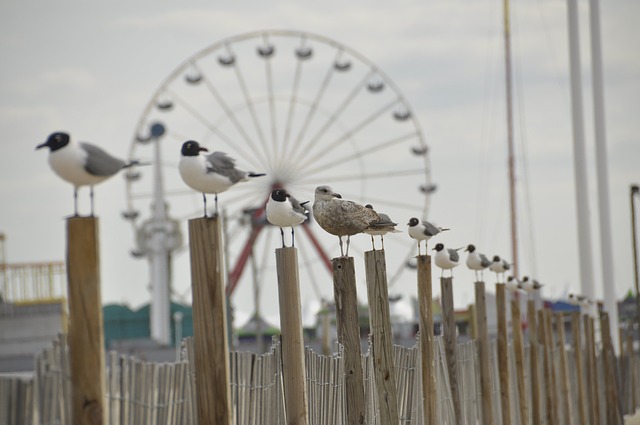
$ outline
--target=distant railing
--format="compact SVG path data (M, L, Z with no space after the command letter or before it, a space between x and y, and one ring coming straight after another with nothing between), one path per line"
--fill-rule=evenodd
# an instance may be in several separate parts
M48 303L66 300L67 295L66 288L66 271L64 262L44 262L40 263L0 263L0 296L3 302L18 304L25 304Z

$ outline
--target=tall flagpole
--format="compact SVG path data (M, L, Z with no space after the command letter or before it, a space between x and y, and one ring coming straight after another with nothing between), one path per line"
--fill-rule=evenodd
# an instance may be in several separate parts
M509 193L510 206L511 228L512 262L513 274L515 278L519 278L519 270L517 234L516 196L515 181L514 137L513 124L512 81L511 52L510 19L509 0L504 0L504 32L505 54L506 105L507 123L508 159Z

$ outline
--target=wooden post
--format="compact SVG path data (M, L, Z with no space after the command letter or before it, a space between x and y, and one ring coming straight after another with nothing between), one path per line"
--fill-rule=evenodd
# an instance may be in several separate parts
M463 423L462 418L461 403L457 377L457 330L454 313L453 292L452 285L453 279L450 277L440 277L441 286L442 318L443 334L448 373L455 418L455 423L459 425Z
M525 424L529 421L527 392L525 386L524 343L522 329L520 303L519 299L513 298L511 301L511 310L512 330L513 346L515 361L515 368L517 388L519 404L520 421L517 423Z
M301 312L297 251L295 247L276 248L276 261L278 281L279 304L281 331L283 379L286 419L286 423L290 425L304 425L308 424L306 378L304 345Z
M219 218L200 218L189 220L189 234L191 266L195 359L197 414L199 425L230 425L232 421L230 386L229 358L224 270L221 224Z
M547 406L546 406L548 421L549 425L559 424L558 413L558 403L556 379L555 363L553 353L553 337L551 325L551 310L544 308L539 311L542 317L539 326L543 327L543 338L542 342L544 347L545 373L545 381L547 397Z
M530 354L530 370L531 392L531 409L532 425L539 425L542 423L541 419L540 396L539 368L538 351L538 334L536 313L535 302L531 298L527 303L528 330Z
M364 408L364 379L363 375L359 320L357 306L356 282L353 257L339 257L332 260L334 291L338 339L344 349L344 354L346 421L347 425L357 425L364 424L365 419Z
M397 393L392 346L392 335L389 305L385 256L383 250L365 251L365 264L371 334L371 341L374 381L378 399L380 425L397 425L400 419L398 409Z
M97 217L72 217L67 220L67 261L69 324L68 342L69 346L72 403L71 422L77 425L91 425L106 424L105 393L105 364L102 303L101 299L98 224Z
M611 336L609 321L609 317L607 312L602 312L600 318L601 322L600 326L602 335L602 358L605 381L605 395L607 416L607 423L611 425L622 425L623 421L623 416L620 410L620 405L618 395L618 388L615 352Z
M507 309L505 287L504 283L496 283L496 290L497 328L497 350L499 374L500 392L502 419L502 425L511 425L510 393L509 388L510 379L509 376L508 336L507 325Z
M629 400L628 409L627 409L629 413L635 412L636 408L636 401L637 397L636 394L637 390L636 375L635 371L636 371L634 351L633 348L633 333L628 331L626 341L627 365L629 385L626 387L630 390L630 394L626 396Z
M476 315L477 337L479 353L480 371L480 379L482 406L481 406L483 421L483 425L493 425L493 409L490 360L489 349L490 351L487 323L485 284L481 280L475 283L475 297Z
M417 290L419 302L420 316L419 328L420 332L421 362L421 371L423 395L423 417L426 425L436 425L437 416L436 405L437 396L436 393L436 388L434 344L434 330L432 300L431 257L427 255L421 255L417 257L417 272L418 286Z
M572 332L574 352L575 373L576 373L577 398L578 418L579 420L578 425L587 425L586 399L584 377L584 373L582 355L581 331L580 312L577 311L572 313Z
M561 423L569 424L574 416L573 415L571 399L570 384L568 369L568 365L566 349L565 329L564 322L564 316L562 312L555 313L555 323L556 323L558 339L557 344L558 353L560 357L560 378L561 400L563 408L563 419Z
M587 379L587 385L589 392L588 405L590 409L588 416L589 420L592 425L600 425L600 411L599 407L598 382L596 363L596 350L595 345L594 320L587 314L583 316L585 324L584 328L586 336L587 364L586 363Z

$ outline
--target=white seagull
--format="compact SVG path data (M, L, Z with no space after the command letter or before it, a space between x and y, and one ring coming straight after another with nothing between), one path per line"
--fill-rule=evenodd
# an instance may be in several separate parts
M379 235L381 238L381 242L382 250L384 250L384 235L388 233L398 233L402 232L394 227L399 223L394 222L387 214L382 213L378 213L380 220L368 228L364 230L365 233L370 235L372 243L373 250L375 250L374 236ZM373 206L370 204L366 204L365 207L373 210Z
M524 276L520 284L520 289L524 290L525 292L531 296L536 291L541 289L543 285L542 285L537 281L535 279L531 279L527 276Z
M510 265L507 261L502 259L497 255L495 255L492 260L492 264L488 268L496 274L496 278L499 283L500 279L500 275L502 274L504 279L504 273L510 269Z
M418 255L420 255L420 242L425 240L425 251L426 249L426 242L432 237L443 231L450 230L447 228L438 227L432 224L425 220L420 221L417 217L412 217L407 224L409 226L408 230L409 236L416 240L417 240L418 248Z
M47 147L49 148L48 162L55 173L60 177L74 186L74 216L78 217L77 199L79 186L90 186L91 216L94 216L93 186L106 180L125 168L141 164L137 161L128 162L112 156L97 146L84 142L75 142L67 132L53 132L45 142L37 146L35 150Z
M266 205L266 217L270 224L280 227L282 241L282 246L285 247L284 234L283 227L291 227L292 243L292 248L294 245L294 227L304 222L308 217L308 210L304 207L309 201L300 203L284 189L273 189Z
M475 272L476 280L479 281L482 279L483 274L483 270L487 268L492 262L483 254L477 252L475 247L473 244L469 244L465 250L468 254L466 261L467 267ZM480 279L478 273L480 271Z
M361 233L380 222L381 218L375 211L353 201L342 199L341 195L333 191L331 187L324 185L315 188L315 197L313 207L313 214L315 219L323 230L338 237L342 256L348 256L350 240L350 236ZM343 250L342 236L347 236L346 254Z
M217 151L207 155L200 155L201 152L208 152L207 148L201 147L199 143L193 140L189 140L183 143L181 150L181 158L179 164L179 171L183 180L188 186L197 191L202 193L204 204L204 216L207 217L206 202L206 194L215 194L215 211L214 216L218 216L218 194L224 192L237 183L247 181L251 178L263 176L266 174L243 171L235 168L235 160L223 152Z
M515 277L511 276L509 276L508 278L507 276L507 280L505 283L505 288L512 293L517 293L520 289L520 282Z
M441 276L442 278L445 269L450 270L452 277L452 269L459 265L460 257L457 251L463 248L452 249L448 249L441 243L437 243L433 249L437 251L434 257L434 261L436 266L442 269L441 272Z

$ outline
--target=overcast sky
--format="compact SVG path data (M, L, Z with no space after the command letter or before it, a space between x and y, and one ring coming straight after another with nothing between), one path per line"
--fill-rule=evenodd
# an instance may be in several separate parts
M20 2L11 0L0 3L0 132L0 232L6 233L6 255L9 262L55 261L65 259L65 218L73 211L72 188L52 173L44 151L33 151L52 131L65 130L78 139L92 142L121 157L127 157L138 120L153 94L175 68L195 53L220 40L257 30L280 29L304 31L332 39L362 54L392 79L414 109L429 146L433 182L439 186L432 199L429 219L452 229L438 240L454 248L473 242L482 252L510 257L501 1L418 1L319 2L123 2ZM580 289L575 204L565 1L540 0L512 3L518 195L522 274L531 274L545 284L545 296L555 298ZM633 285L628 185L640 182L640 119L640 57L638 53L640 3L634 0L614 0L601 3L609 173L615 273L604 286L621 298ZM134 239L130 226L120 216L126 205L125 184L118 176L96 187L96 209L100 219L103 302L124 302L136 307L148 301L146 261L130 257ZM588 27L588 2L580 0L581 39L594 269L599 296L603 290L597 221ZM473 275L462 266L456 272L456 304L461 308L473 300ZM181 253L175 267L175 292L189 295L187 254ZM239 310L247 312L254 308L249 288L240 288L232 301ZM268 317L278 314L274 287L263 289L263 306ZM415 291L415 277L410 271L396 290L410 297ZM327 275L322 282L322 295L332 297L331 280ZM336 242L330 239L329 256L339 256ZM314 298L312 291L303 289L304 305ZM406 233L389 237L412 244ZM365 300L365 288L359 283L360 298ZM407 217L396 217L404 230ZM311 192L298 195L309 200Z

